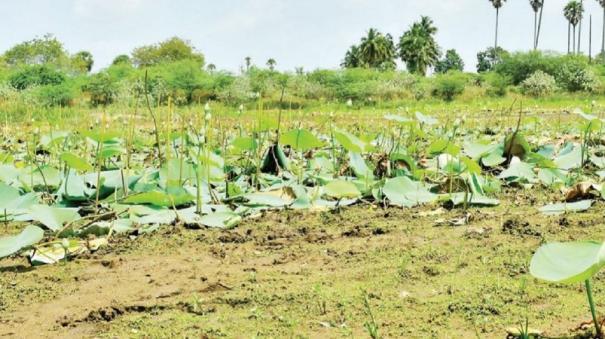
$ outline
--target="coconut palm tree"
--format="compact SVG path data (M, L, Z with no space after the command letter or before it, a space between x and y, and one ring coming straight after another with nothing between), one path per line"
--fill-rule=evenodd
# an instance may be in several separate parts
M571 26L573 31L573 50L575 54L577 46L576 41L576 28L578 24L581 20L583 16L583 10L584 12L583 6L581 2L576 0L570 0L564 8L564 15L568 22Z
M597 0L597 1L603 9L603 23L602 42L601 54L604 58L605 56L605 0Z
M537 49L538 23L538 15L541 10L543 6L543 1L545 0L529 0L530 6L531 6L534 13L534 27L533 42L533 46L534 50Z
M269 59L268 59L266 64L269 69L269 70L274 71L277 63L275 59L271 58Z
M420 21L413 24L408 31L405 32L400 39L398 46L400 58L404 61L409 72L425 76L428 68L436 64L440 55L440 50L434 37L438 29L433 25L433 21L429 17L423 16Z
M395 53L395 49L392 37L388 34L384 35L374 28L368 29L368 31L366 36L362 38L358 50L358 55L363 67L380 68L389 63L394 63Z
M341 64L342 67L347 68L356 68L361 67L361 62L359 54L359 47L356 45L352 45L348 51L346 52L345 57L342 63Z
M496 10L496 19L495 38L495 44L494 48L498 48L498 36L499 16L499 11L500 9L506 1L507 0L489 0L492 4L493 6Z

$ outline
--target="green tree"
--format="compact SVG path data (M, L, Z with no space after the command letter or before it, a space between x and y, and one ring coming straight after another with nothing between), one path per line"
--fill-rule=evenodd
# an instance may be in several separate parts
M87 51L81 51L72 56L71 60L72 66L76 71L87 73L91 71L94 64L94 60L92 54Z
M499 20L499 13L500 9L506 1L507 0L488 0L492 3L493 7L496 9L496 16L495 35L495 43L494 48L496 48L497 50L498 44L498 40Z
M569 25L571 25L573 29L573 52L576 53L576 49L580 43L576 44L576 28L578 24L582 20L584 11L583 4L579 1L573 0L568 2L564 9L563 13L565 17L568 21ZM568 36L568 45L569 43L569 34Z
M446 73L450 71L463 71L464 67L464 63L462 59L455 49L446 50L445 57L437 62L435 66L435 73Z
M113 65L127 64L131 64L132 63L131 59L128 55L122 54L123 55L119 55L113 59L112 64Z
M3 56L7 64L11 66L20 65L32 65L51 64L54 66L65 66L68 62L68 54L63 45L60 41L56 39L53 35L48 34L41 38L36 38L16 45L5 52Z
M216 71L216 65L211 63L206 66L206 67L208 71L208 72L212 73Z
M348 68L356 68L361 67L361 62L359 54L359 47L356 45L352 45L346 53L343 62L341 63L341 67Z
M190 42L177 37L174 37L157 44L144 46L136 48L132 53L133 63L138 67L145 67L185 60L191 60L197 62L200 68L204 66L204 55L196 50L191 44Z
M422 16L420 21L413 24L408 31L405 32L400 39L398 46L400 56L402 61L406 63L406 66L409 72L419 74L424 76L429 68L436 64L440 55L440 49L434 37L437 32L437 28L433 24L433 20L426 16Z
M484 51L480 51L477 55L477 72L479 73L488 72L494 69L497 64L501 63L504 57L508 55L508 52L500 47L496 48L490 47Z
M269 58L266 64L269 69L269 70L274 71L277 64L276 60L272 58Z
M23 90L33 86L59 85L64 83L66 80L65 74L47 65L25 65L18 71L12 74L9 78L10 85L16 89Z
M396 55L395 46L392 37L389 33L385 35L373 28L368 30L368 31L366 36L361 39L358 51L360 60L363 67L378 69L391 69L395 68L395 53Z

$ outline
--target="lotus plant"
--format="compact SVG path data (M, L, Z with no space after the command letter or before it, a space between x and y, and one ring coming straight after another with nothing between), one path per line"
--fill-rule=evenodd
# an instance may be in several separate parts
M589 305L596 330L596 334L598 338L603 338L603 334L601 326L598 320L592 292L592 288L590 279L599 272L599 270L605 266L605 244L591 241L581 241L583 242L555 243L551 243L544 245L538 249L531 260L530 269L531 275L539 279L556 283L572 284L584 282Z

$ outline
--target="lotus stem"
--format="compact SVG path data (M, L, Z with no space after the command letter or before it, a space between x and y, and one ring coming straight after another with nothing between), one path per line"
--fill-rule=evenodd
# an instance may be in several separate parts
M592 316L595 325L597 338L603 338L602 333L601 327L598 321L594 302L592 294L592 289L591 284L589 279L585 280L586 291Z

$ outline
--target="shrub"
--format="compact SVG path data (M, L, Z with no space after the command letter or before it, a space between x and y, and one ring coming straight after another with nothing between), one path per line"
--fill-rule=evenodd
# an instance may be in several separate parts
M552 94L556 90L557 86L556 81L554 77L548 74L541 71L537 71L529 77L522 83L521 88L524 94L536 97L541 97L546 96Z
M26 66L14 73L9 78L9 83L15 88L19 90L23 90L29 87L34 86L57 85L61 84L66 80L66 76L61 72L54 69L48 66L42 65L37 65L33 66Z
M570 92L585 91L593 91L598 85L598 81L593 72L589 69L587 64L580 59L571 59L560 67L555 74L556 80L560 86Z
M90 77L88 82L83 86L83 90L89 93L90 97L91 104L94 106L111 104L115 100L119 88L116 81L115 82L107 72L103 72L94 75Z
M56 85L50 85L44 86L37 88L36 93L39 101L42 105L47 106L71 106L74 100L78 94L76 90L71 85L67 83Z
M437 97L449 102L453 100L457 96L463 93L466 85L467 80L463 73L457 72L450 72L450 73L439 75L435 79L435 84L432 92L433 96Z
M504 97L507 93L508 87L511 83L510 77L493 72L491 72L486 74L482 82L486 87L486 91L487 95L495 97Z

